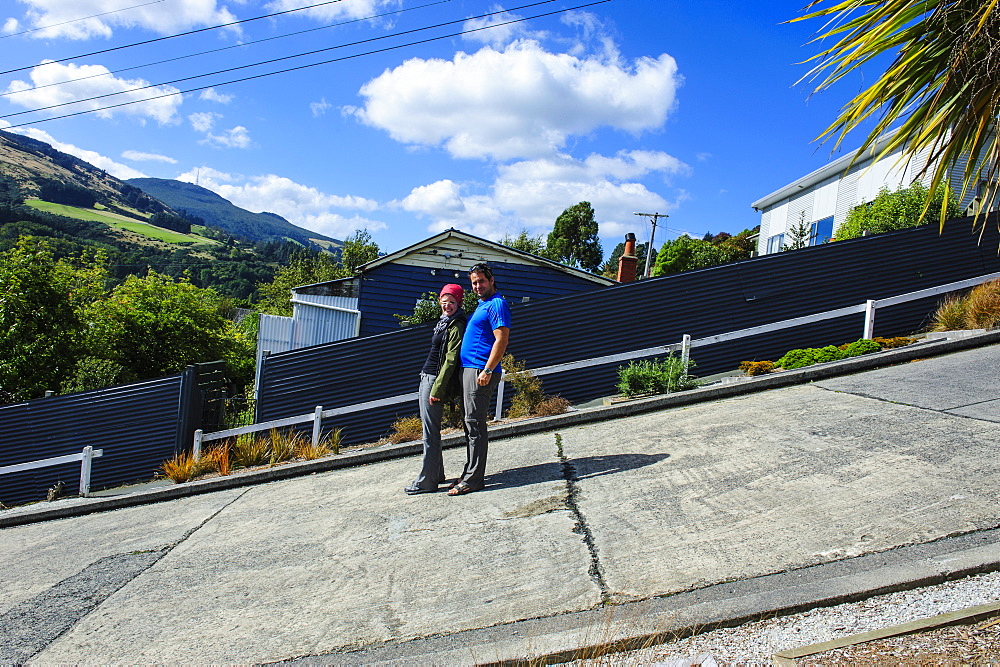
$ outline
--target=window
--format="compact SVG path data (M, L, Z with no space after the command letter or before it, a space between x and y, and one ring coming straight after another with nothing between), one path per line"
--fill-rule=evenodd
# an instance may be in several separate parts
M833 215L815 222L811 223L811 231L809 241L810 246L818 245L826 242L832 237L833 229Z
M781 250L784 240L784 233L774 235L768 238L767 245L767 254L775 253Z

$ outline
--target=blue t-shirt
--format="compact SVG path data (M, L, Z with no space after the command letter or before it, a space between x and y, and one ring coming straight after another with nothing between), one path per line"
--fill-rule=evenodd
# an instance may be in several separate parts
M463 368L484 369L495 340L493 331L501 327L510 327L511 317L509 306L503 297L498 292L489 298L480 301L476 309L468 318L461 349L461 363ZM500 368L499 363L493 371Z

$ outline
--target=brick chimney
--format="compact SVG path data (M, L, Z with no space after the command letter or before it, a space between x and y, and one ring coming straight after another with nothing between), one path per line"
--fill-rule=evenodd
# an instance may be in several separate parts
M628 233L625 237L625 245L623 253L619 260L617 279L620 283L632 282L636 280L637 257L635 251L635 243L636 239L634 233Z

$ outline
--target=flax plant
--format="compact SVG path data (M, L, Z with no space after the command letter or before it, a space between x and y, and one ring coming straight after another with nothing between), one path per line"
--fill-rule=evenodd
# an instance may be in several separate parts
M895 57L884 73L847 103L819 139L835 138L838 146L847 134L872 118L878 119L857 153L859 157L871 149L880 158L902 148L902 159L908 161L926 149L929 156L920 175L931 174L928 193L934 193L940 185L949 188L948 172L963 163L960 199L981 183L986 183L985 203L997 196L997 171L1000 164L1000 146L995 126L1000 107L1000 0L836 0L820 8L827 0L815 0L796 21L825 17L829 19L812 42L835 41L810 59L815 65L803 78L818 82L815 92L827 89L864 64L886 53ZM927 214L932 202L929 194L922 215ZM940 212L943 227L946 212L943 205Z

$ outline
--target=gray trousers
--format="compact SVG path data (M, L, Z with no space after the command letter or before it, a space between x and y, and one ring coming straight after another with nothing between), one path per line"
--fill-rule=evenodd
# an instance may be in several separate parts
M487 414L495 389L500 380L500 373L493 373L488 386L480 386L476 380L482 369L462 368L462 375L464 415L464 424L467 440L467 462L461 477L474 491L483 488L488 449Z
M441 427L443 411L443 402L429 403L430 392L436 376L421 372L419 390L419 412L422 425L423 447L423 459L421 471L412 486L424 489L436 490L439 484L445 480L441 443Z

